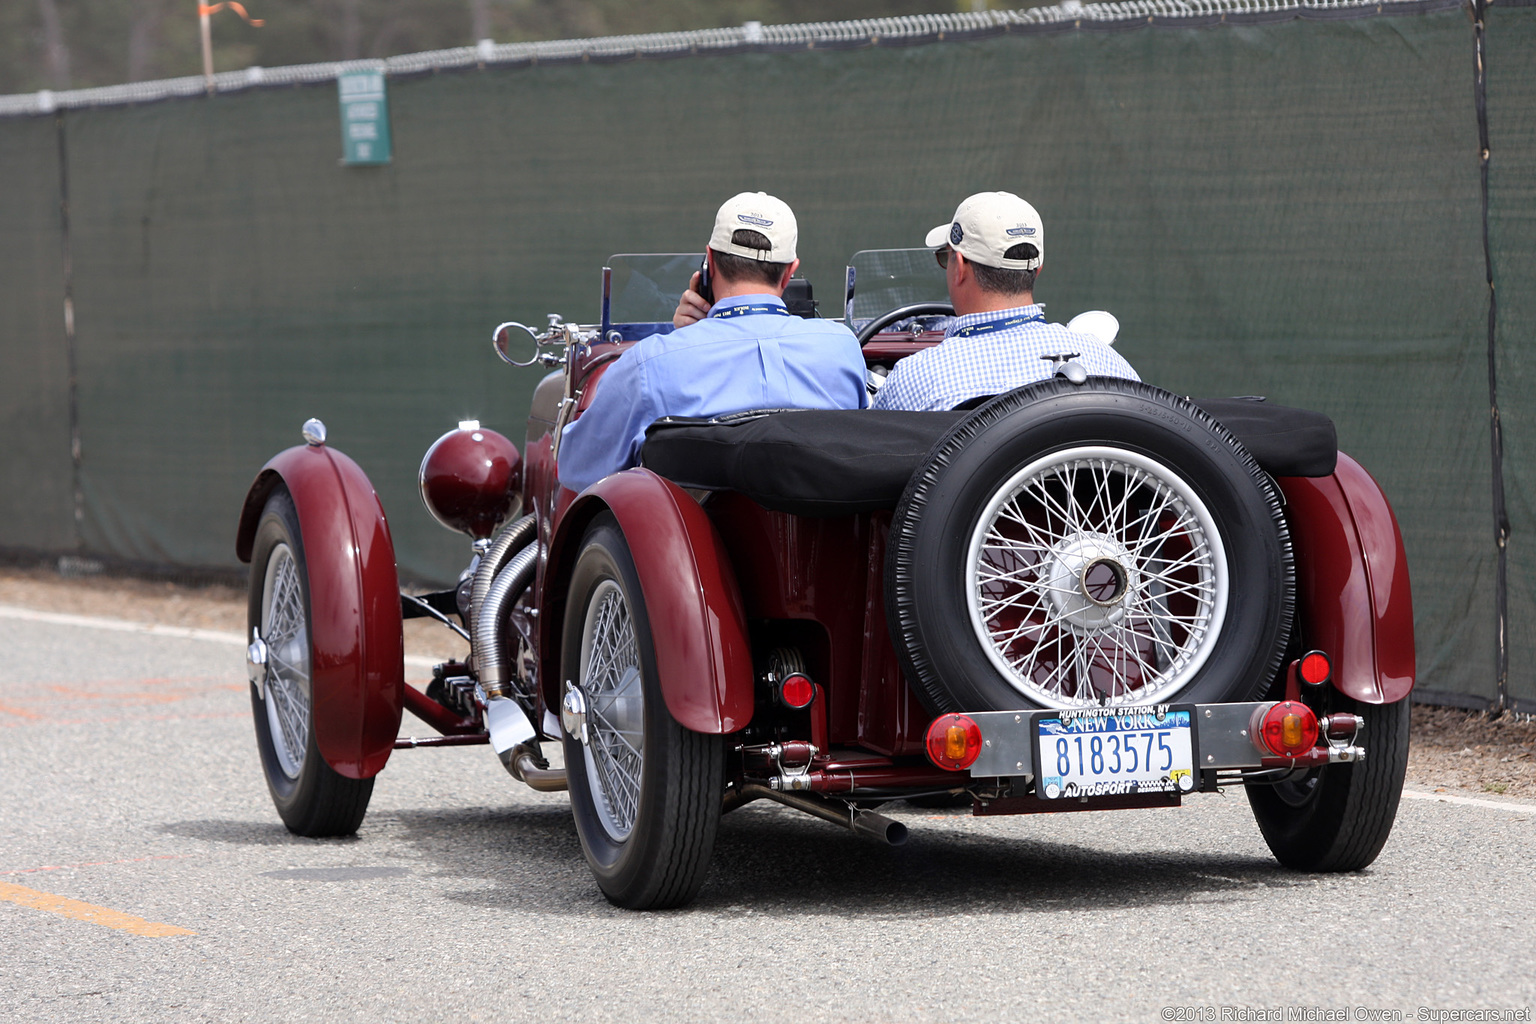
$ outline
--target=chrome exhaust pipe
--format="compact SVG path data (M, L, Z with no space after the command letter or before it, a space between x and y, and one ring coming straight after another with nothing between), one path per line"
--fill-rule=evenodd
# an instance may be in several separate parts
M731 799L730 807L734 808L752 800L765 798L847 828L861 835L881 841L892 846L901 846L907 841L909 832L904 824L872 811L863 810L818 797L797 793L777 791L756 783L745 783L739 789L739 796Z
M558 792L567 790L567 776L565 770L552 768L542 756L537 741L535 740L515 746L500 756L510 774L533 789L540 792Z
M506 618L506 609L519 598L533 577L537 561L538 545L530 542L515 554L486 590L482 604L476 607L473 650L477 678L488 698L511 696L510 672L502 653L502 626Z
M903 823L872 811L854 809L851 827L854 832L880 841L892 846L902 846L907 840L909 831Z

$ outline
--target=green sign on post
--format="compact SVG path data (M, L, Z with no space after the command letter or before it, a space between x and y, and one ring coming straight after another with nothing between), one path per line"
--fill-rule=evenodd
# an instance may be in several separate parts
M382 70L355 70L340 73L337 78L340 104L343 147L343 163L349 165L373 165L390 163L392 154L384 74Z

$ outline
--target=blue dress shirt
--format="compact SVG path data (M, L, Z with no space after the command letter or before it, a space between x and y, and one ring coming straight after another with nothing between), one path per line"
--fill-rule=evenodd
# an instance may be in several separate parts
M576 492L612 473L636 465L647 425L664 416L707 417L760 408L858 409L868 407L864 358L854 336L842 323L787 315L782 299L769 293L724 298L713 306L709 318L668 333L642 339L608 367L587 410L564 430L558 460L559 481ZM733 312L742 307L762 307L762 311Z
M1078 352L1076 360L1090 375L1140 380L1134 368L1112 348L1092 336L1068 330L1064 325L1045 322L1042 302L1011 309L969 314L955 318L948 326L942 343L906 357L896 364L872 404L876 409L947 410L975 397L996 395L1053 376L1053 364L1042 356Z

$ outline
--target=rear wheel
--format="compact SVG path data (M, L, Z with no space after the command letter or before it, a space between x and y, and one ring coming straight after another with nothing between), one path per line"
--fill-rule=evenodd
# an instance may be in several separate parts
M1329 697L1330 711L1355 713L1365 720L1359 740L1367 752L1362 761L1332 764L1274 784L1248 784L1247 794L1263 836L1278 861L1286 867L1304 871L1337 872L1358 870L1372 863L1383 847L1393 826L1406 772L1410 727L1409 699L1381 706L1356 702L1334 691Z
M279 487L268 500L259 521L254 544L248 601L248 622L252 640L248 655L251 678L251 697L259 751L269 792L285 825L296 834L314 838L355 833L366 812L374 779L349 779L331 768L317 749L314 724L313 664L309 580L296 510L289 492Z
M723 738L686 730L671 717L660 691L651 630L635 567L624 536L611 516L603 515L589 528L576 562L568 592L562 649L562 718L569 789L576 826L586 859L607 899L630 909L657 909L684 905L698 892L707 871L721 811L724 782Z

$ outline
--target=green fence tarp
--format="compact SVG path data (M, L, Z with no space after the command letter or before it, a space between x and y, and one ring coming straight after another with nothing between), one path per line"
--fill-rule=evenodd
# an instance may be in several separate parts
M0 440L0 544L33 551L70 550L76 545L70 442L68 368L65 332L63 250L61 234L59 151L55 121L50 117L0 122Z
M451 580L467 557L467 542L432 523L415 495L415 467L429 442L471 416L521 441L528 396L538 375L496 363L487 336L498 320L595 319L601 261L611 252L699 250L718 202L744 187L777 193L798 210L806 275L835 314L845 258L858 248L913 246L969 192L1003 187L1028 197L1045 216L1048 260L1037 291L1054 319L1106 307L1122 321L1121 349L1147 380L1193 395L1259 394L1334 416L1342 444L1384 484L1403 526L1414 586L1421 687L1483 700L1494 696L1496 593L1490 482L1485 272L1468 20L1456 11L1332 21L1016 35L921 46L502 68L389 80L394 162L382 168L342 167L334 84L65 112L78 318L83 550L164 565L229 566L239 500L262 462L316 415L379 488L407 579ZM7 481L38 460L54 514L5 519L0 545L69 546L68 437L53 353L62 351L58 291L38 299L10 274L0 285L0 366L33 349L38 376L21 390L50 411L0 463ZM1505 280L1523 274L1532 254L1531 122L1536 71L1522 60L1536 11L1499 11L1490 104L1510 154L1495 191L1496 245ZM36 239L38 289L58 288L57 226L27 221L57 190L52 118L0 119L0 162L21 185L0 193L0 223L24 220ZM1512 632L1536 626L1529 560L1536 437L1520 414L1505 413L1512 516ZM1508 405L1530 410L1529 327L1504 334ZM1506 315L1536 312L1528 276L1501 296ZM1536 700L1531 673L1520 670L1513 692Z
M437 435L463 417L480 413L518 438L505 389L527 388L491 365L488 330L511 297L506 264L471 210L444 211L443 197L462 192L456 180L418 180L406 163L383 169L340 169L334 96L327 89L305 89L70 114L66 120L74 210L86 547L143 562L232 565L235 520L242 495L267 456L299 441L298 427L310 415L326 421L334 443L369 470L391 516L404 575L437 580L456 572L468 545L428 521L414 490L414 462Z
M1536 79L1531 58L1536 51L1536 6L1488 11L1489 233L1498 311L1497 342L1499 407L1503 431L1505 499L1511 530L1508 543L1509 692L1525 710L1536 711ZM1470 691L1483 696L1485 688Z

